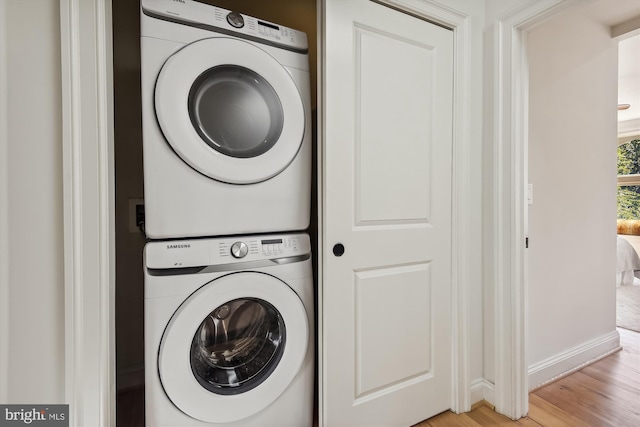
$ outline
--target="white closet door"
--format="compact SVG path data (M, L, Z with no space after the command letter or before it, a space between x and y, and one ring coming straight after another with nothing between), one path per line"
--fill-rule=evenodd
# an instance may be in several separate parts
M323 327L323 418L325 426L409 426L451 407L451 184L452 158L453 33L449 30L369 0L325 0L324 34L325 38L323 113L324 120Z

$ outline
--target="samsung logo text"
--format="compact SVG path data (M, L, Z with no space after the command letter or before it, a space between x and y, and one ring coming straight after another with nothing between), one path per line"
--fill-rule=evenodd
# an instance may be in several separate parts
M175 244L171 245L167 245L167 249L181 249L190 248L190 244Z

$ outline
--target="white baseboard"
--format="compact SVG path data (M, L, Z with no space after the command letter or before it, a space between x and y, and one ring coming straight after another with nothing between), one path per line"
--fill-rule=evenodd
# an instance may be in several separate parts
M530 366L528 371L529 379L529 390L532 391L568 375L605 357L620 350L620 337L618 331L613 332L578 346L540 362Z
M494 394L494 384L483 378L479 378L471 382L471 404L473 405L484 400L492 405L496 404L495 403Z
M139 365L119 370L117 377L117 390L119 391L143 386L145 378L144 377L144 365Z

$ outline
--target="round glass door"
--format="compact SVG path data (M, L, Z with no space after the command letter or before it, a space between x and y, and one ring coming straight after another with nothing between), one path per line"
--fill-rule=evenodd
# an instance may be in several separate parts
M257 272L238 272L221 276L205 284L186 298L172 316L165 329L158 352L158 372L163 389L173 404L190 417L209 423L231 423L250 416L264 409L280 396L299 372L309 347L309 321L306 310L300 298L286 283L271 275Z
M212 68L200 75L193 84L189 96L189 112L192 124L204 142L217 151L225 155L238 158L247 158L260 156L274 146L279 139L283 129L284 117L282 106L276 92L270 84L258 74L246 68L232 65L225 65Z
M249 184L268 180L283 171L295 159L303 140L306 124L306 118L303 101L295 81L289 71L272 56L257 46L242 40L221 37L200 40L185 46L169 57L160 70L155 86L154 101L156 116L163 136L174 152L189 166L204 175L222 182L234 184Z
M200 325L193 338L191 346L191 368L196 379L204 388L214 393L224 395L243 393L257 386L271 374L280 361L286 340L286 332L284 322L278 311L268 302L253 298L240 298L220 305L209 314Z

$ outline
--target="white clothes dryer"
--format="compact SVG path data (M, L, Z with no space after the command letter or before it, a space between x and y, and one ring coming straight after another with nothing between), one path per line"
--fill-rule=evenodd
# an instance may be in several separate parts
M191 0L141 0L141 77L145 213L145 232L150 239L180 238L304 230L310 222L311 151L310 78L306 34L283 26Z
M314 370L314 296L309 237L305 234L288 234L242 237L148 242L145 248L145 401L146 425L156 427L194 426L243 427L311 427L313 422Z

